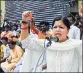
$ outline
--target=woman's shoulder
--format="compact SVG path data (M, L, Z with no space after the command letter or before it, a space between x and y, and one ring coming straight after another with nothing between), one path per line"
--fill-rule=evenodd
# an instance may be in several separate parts
M82 44L82 40L76 39L69 39L69 43L75 44L79 44L77 45Z
M82 40L76 39L69 39L63 43L65 44L69 46L69 45L73 47L78 47L79 45L82 46Z
M58 50L70 50L75 48L79 46L82 46L82 40L79 40L69 39L61 43L59 42L54 43L56 42L52 42L51 47L50 45L49 49Z

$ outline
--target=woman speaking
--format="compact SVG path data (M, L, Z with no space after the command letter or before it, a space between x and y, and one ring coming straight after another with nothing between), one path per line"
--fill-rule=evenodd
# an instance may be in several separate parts
M70 39L67 37L69 29L70 29L70 24L67 18L65 17L58 17L54 19L53 22L52 27L53 37L58 37L59 39L59 41L57 42L53 42L53 40L51 46L47 47L46 51L46 55L47 69L46 71L49 72L82 72L82 40L78 40ZM44 44L43 46L44 40L45 39L40 40L42 39L34 39L30 38L28 27L31 23L29 22L32 17L32 12L30 11L25 11L24 13L23 11L22 18L23 23L21 23L21 37L20 35L21 39L22 47L25 48L25 54L23 62L21 69L20 73L21 72L30 72L31 70L32 69L33 69L36 63L36 61L39 55L44 49ZM36 51L36 52L33 56L33 52ZM35 71L38 72L42 70L40 70L36 71L38 70ZM27 23L24 23L25 22Z

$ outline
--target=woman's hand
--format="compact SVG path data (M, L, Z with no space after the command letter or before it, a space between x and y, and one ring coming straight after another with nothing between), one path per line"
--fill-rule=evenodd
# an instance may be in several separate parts
M22 17L21 28L20 41L24 39L28 36L29 32L28 27L31 23L32 17L32 12L30 11L25 11L22 13Z
M31 22L32 18L32 12L30 11L24 11L22 14L22 21L27 22L27 24Z

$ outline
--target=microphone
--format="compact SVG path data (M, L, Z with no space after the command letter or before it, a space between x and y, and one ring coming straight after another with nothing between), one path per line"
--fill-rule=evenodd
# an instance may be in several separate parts
M49 47L52 43L52 41L57 42L59 41L59 38L57 37L47 37L44 39L47 39L49 41L46 46Z
M58 42L59 40L59 38L57 37L46 37L47 40L51 42L51 41Z

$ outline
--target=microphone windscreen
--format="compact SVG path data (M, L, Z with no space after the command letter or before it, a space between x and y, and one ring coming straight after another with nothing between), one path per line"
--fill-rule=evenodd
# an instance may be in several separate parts
M59 40L59 38L57 37L46 37L45 39L49 40L47 41L51 41L58 42Z
M59 40L59 38L57 37L50 37L51 41L58 42Z

